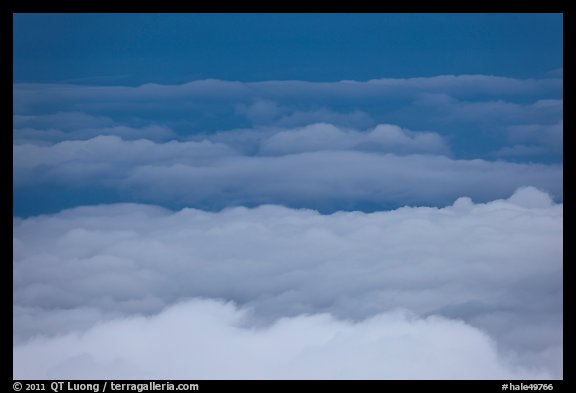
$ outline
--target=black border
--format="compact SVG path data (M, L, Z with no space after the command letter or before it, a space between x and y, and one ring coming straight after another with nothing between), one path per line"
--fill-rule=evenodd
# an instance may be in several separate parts
M143 13L156 12L169 13L173 12L250 13L254 12L261 13L275 12L294 13L364 13L385 12L408 13L466 12L485 13L534 13L538 12L547 13L562 13L565 9L565 0L551 0L547 1L537 0L469 1L448 1L444 0L390 1L360 0L346 2L308 1L304 2L288 1L248 1L223 3L219 2L192 2L184 0L167 0L159 2L151 2L119 1L109 2L83 1L13 0L10 6L12 12L28 12L49 13L53 12L130 13Z

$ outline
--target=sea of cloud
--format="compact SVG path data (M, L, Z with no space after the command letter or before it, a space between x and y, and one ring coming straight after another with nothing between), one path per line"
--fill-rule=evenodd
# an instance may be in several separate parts
M65 84L15 83L13 91L13 276L14 378L259 379L557 379L563 377L563 123L562 74L542 79L518 79L484 75L446 75L419 78L329 82L279 81L250 82L199 80L179 85L95 86Z
M562 280L563 204L555 203L547 193L525 186L506 199L477 204L465 195L446 207L404 207L396 210L367 213L348 210L325 215L313 210L266 205L255 208L237 207L211 212L188 208L175 211L152 205L122 204L77 207L49 215L13 219L14 276L14 378L353 378L396 379L563 378Z

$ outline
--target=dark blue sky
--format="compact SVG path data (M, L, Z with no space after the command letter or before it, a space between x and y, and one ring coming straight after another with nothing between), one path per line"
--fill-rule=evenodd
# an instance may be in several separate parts
M14 19L14 80L18 82L68 82L90 84L180 83L191 80L210 78L247 81L295 79L317 81L333 81L345 79L366 80L374 78L428 76L443 74L489 74L522 78L541 77L562 66L562 14L15 14Z

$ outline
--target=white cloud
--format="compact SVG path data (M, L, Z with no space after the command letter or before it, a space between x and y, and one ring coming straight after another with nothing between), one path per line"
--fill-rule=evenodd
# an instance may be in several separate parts
M116 179L125 177L131 168L152 165L156 166L182 164L201 165L219 158L234 156L234 151L227 146L207 141L196 142L192 141L186 142L173 141L165 143L156 143L146 139L141 139L133 141L126 141L116 136L109 136L103 135L87 140L76 141L70 140L59 142L53 145L43 146L28 144L13 145L14 158L13 162L14 180L15 185L32 183L36 182L79 183L86 184L100 181L100 185L110 184ZM44 175L39 175L39 171L43 171Z
M464 197L445 208L403 208L385 213L340 212L328 215L276 206L262 206L256 209L232 208L213 213L190 209L173 212L158 207L126 204L74 208L52 215L13 220L14 326L18 374L41 377L55 364L29 363L37 368L26 370L33 353L50 353L55 345L69 348L58 361L88 353L87 361L96 369L115 359L94 354L104 337L119 337L132 329L138 339L150 342L155 334L147 326L174 326L164 320L175 311L154 318L123 321L122 316L159 314L167 306L186 299L201 297L228 299L252 310L250 329L228 334L239 354L253 347L250 335L255 326L268 326L280 317L292 317L294 324L321 320L301 314L329 313L335 317L357 321L404 307L422 316L437 315L463 320L473 328L454 322L421 322L413 336L390 351L399 351L404 344L410 354L426 351L428 362L445 368L446 375L457 377L452 364L465 356L480 361L476 368L470 367L468 377L505 378L524 376L499 367L488 339L474 329L481 329L493 338L504 355L520 367L535 367L555 377L562 376L562 278L563 208L538 190L530 187L521 189L510 198L479 205ZM381 322L363 322L351 331L351 341L363 348L354 356L385 362L391 352L371 352L370 335L363 329ZM434 346L453 335L436 336L437 324L464 334L462 345L444 351ZM384 316L382 330L374 337L395 337L413 323ZM357 345L335 342L322 349L318 362ZM144 357L142 369L125 369L126 373L147 372L159 346ZM226 312L228 316L208 330L229 329L236 312ZM345 322L329 321L326 334L348 326ZM209 360L220 362L218 349L205 348ZM261 330L262 336L275 343L275 328ZM71 361L50 372L65 373L77 361ZM36 334L65 337L28 341ZM327 375L340 372L336 362L326 368ZM269 349L254 365L277 353L276 349ZM221 369L206 368L198 372L207 377ZM206 316L177 312L192 321ZM407 371L426 376L416 365ZM398 378L401 369L387 364ZM286 333L290 338L299 336L294 329ZM121 345L116 351L131 351ZM397 322L404 328L391 328ZM366 369L375 374L381 369Z
M83 112L103 114L114 117L119 113L142 119L154 114L170 121L208 119L203 124L219 124L214 119L225 113L244 116L254 124L274 124L285 127L300 126L315 122L329 122L350 127L367 127L382 122L393 122L411 128L425 120L426 128L444 126L454 123L468 125L476 121L510 124L519 121L541 122L542 118L557 120L562 107L557 105L536 105L537 101L561 102L562 79L522 80L476 75L404 79L387 79L364 82L346 81L327 83L296 81L273 81L246 83L212 80L201 80L179 85L164 85L148 84L137 87L101 86L97 88L74 85L15 84L13 96L15 112L20 117L52 112ZM434 112L427 114L423 110L432 108Z
M194 300L171 307L152 317L134 317L114 320L97 325L89 330L53 338L39 338L14 348L14 379L317 379L540 379L552 377L545 370L523 368L508 361L498 353L494 342L483 332L461 322L438 317L419 318L406 312L388 312L360 322L337 320L326 314L300 316L281 319L268 327L250 327L245 324L250 314L229 304L206 300Z
M364 150L376 152L411 153L428 153L443 154L448 153L449 149L444 141L439 135L434 133L412 132L393 125L383 124L365 132L341 129L327 123L317 123L301 128L278 132L263 141L260 150L263 154L282 155L305 152L327 150Z
M157 141L195 139L196 135L247 127L289 129L309 126L316 123L328 123L347 129L373 129L379 124L397 124L404 130L432 130L450 143L457 156L465 158L490 157L493 152L504 149L497 155L532 158L548 153L557 162L561 159L562 131L552 133L553 143L544 136L527 141L511 142L506 136L518 134L514 128L556 124L563 119L562 78L524 80L482 75L445 75L424 78L374 80L365 82L345 81L327 83L295 81L234 82L215 80L199 80L180 85L146 84L138 87L61 85L55 84L15 84L13 96L15 115L14 139L18 143L55 142L66 139L86 139L100 135L116 135L126 139L146 138Z
M101 136L85 141L64 141L51 146L14 145L14 186L42 184L107 187L126 192L137 192L140 200L168 202L198 207L220 207L232 205L272 203L300 207L324 208L328 210L357 208L366 203L378 206L405 204L446 204L461 195L468 195L482 201L503 197L513 192L515 188L528 184L543 188L560 200L562 193L562 167L553 165L519 164L478 160L456 160L441 156L407 154L418 152L441 152L447 149L441 138L432 133L418 133L388 125L381 125L368 132L348 131L323 123L296 130L254 133L242 138L241 133L227 140L214 138L232 145L205 139L199 141L156 143L146 140L126 141L110 136ZM236 145L252 144L256 155L244 155ZM280 156L259 156L258 152Z

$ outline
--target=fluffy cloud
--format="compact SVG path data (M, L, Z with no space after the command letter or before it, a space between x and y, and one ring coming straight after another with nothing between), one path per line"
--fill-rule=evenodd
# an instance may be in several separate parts
M103 134L121 136L126 139L146 138L156 140L178 139L183 140L198 133L230 130L245 127L272 127L293 128L324 122L347 128L366 129L390 123L414 130L433 130L449 140L456 153L463 158L483 157L502 148L510 148L507 129L538 124L546 125L558 123L562 118L562 78L526 80L480 75L444 76L424 78L371 80L366 82L348 81L325 83L294 81L235 82L215 80L201 80L179 85L147 84L135 87L115 86L89 86L46 84L18 84L14 85L15 139L19 141L44 140L85 139L95 135L94 129L106 129ZM55 130L77 123L84 116L87 125L79 125L77 130L59 134ZM114 122L117 126L87 126L94 123L101 124L107 119ZM552 150L550 155L556 162L560 161L558 150ZM539 158L540 153L527 153L529 159Z
M554 204L549 196L533 188L521 188L511 198L478 205L465 197L444 208L404 208L383 213L341 212L328 215L282 207L232 208L214 213L191 209L174 212L158 207L139 205L106 205L71 209L52 215L13 220L15 373L24 377L89 376L90 369L102 376L113 367L128 376L167 371L154 362L161 357L163 345L155 344L141 357L138 342L164 342L168 348L179 348L184 342L204 342L202 364L174 369L175 377L193 369L201 377L286 377L429 378L431 370L447 378L530 378L562 375L562 204ZM197 302L166 309L177 302L197 297L225 299L249 310L249 318L228 306ZM222 373L230 366L220 353L230 345L230 361L255 352L238 372ZM311 366L354 349L351 354L311 372ZM425 319L389 313L399 308L410 310ZM173 321L182 321L183 326L207 323L196 330L181 328ZM409 353L395 366L392 361L402 349ZM368 362L349 370L354 358ZM420 368L420 355L429 360L426 368ZM285 342L293 351L282 355ZM134 341L119 340L129 332ZM301 362L308 367L283 367ZM106 355L104 348L114 346L114 350ZM182 351L175 359L190 356Z
M461 322L439 317L418 318L410 313L398 311L380 314L360 322L337 320L326 314L308 315L281 319L268 327L248 327L249 313L230 304L206 300L195 300L173 306L154 316L123 318L99 324L89 330L53 338L39 338L14 348L14 379L57 379L353 379L542 379L552 377L545 370L523 368L502 357L497 351L494 342L483 332Z
M363 208L368 205L377 207L428 204L440 205L449 203L461 195L468 195L482 201L505 197L522 185L534 185L552 193L557 200L562 199L562 167L553 165L517 164L479 160L455 160L444 156L409 154L420 152L439 153L448 149L441 138L434 133L418 133L388 125L381 125L368 132L341 129L327 124L316 125L292 130L248 134L246 138L238 134L228 139L215 137L196 141L157 143L147 140L126 141L114 136L101 136L85 141L67 141L47 146L24 144L14 146L14 183L16 187L50 184L80 187L87 185L137 194L140 200L206 208L218 208L233 205L283 204L294 207L309 207L328 211ZM246 152L251 143L253 154Z
M444 141L437 133L415 133L393 125L380 125L368 132L348 131L340 129L330 124L320 123L298 129L278 132L262 142L260 151L264 154L281 155L313 151L330 150L360 150L405 153L429 153L444 154L449 150Z

